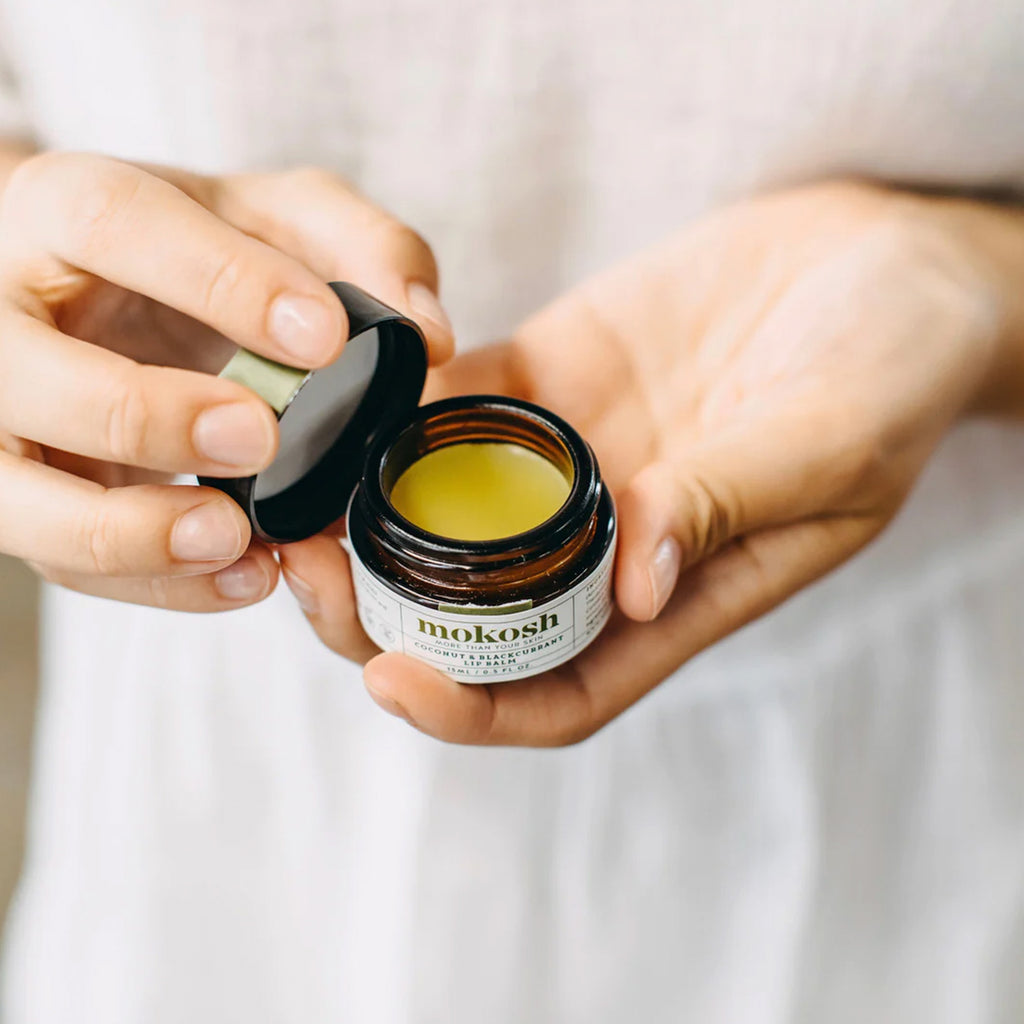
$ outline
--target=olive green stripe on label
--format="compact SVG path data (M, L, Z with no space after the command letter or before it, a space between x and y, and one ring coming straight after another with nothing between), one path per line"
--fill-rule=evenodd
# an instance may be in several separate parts
M307 376L310 371L284 365L240 347L220 373L220 377L240 384L257 393L279 414L283 412Z
M528 610L533 607L533 602L530 598L522 601L496 606L485 606L461 605L440 603L437 611L453 614L464 615L473 617L501 615Z

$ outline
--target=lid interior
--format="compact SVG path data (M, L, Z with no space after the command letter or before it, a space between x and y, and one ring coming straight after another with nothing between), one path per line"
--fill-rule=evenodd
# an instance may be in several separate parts
M296 540L320 532L343 515L351 493L363 475L369 443L407 417L418 404L426 373L426 353L420 334L410 322L398 318L382 320L350 339L337 359L328 366L309 374L280 416L280 449L273 463L252 480L252 520L264 537L279 541Z
M273 463L255 477L253 498L258 502L278 495L303 477L320 461L352 418L366 393L377 367L379 349L378 330L373 328L349 342L335 362L310 376L301 390L301 401L294 401L279 423L280 445Z

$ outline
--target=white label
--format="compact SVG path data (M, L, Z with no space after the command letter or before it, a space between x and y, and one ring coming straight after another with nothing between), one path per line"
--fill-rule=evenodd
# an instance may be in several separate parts
M612 569L615 547L614 536L605 555L590 575L558 598L523 609L522 602L499 612L464 604L456 613L450 603L443 612L417 603L393 590L370 573L349 546L359 620L370 639L384 650L403 652L430 664L463 683L484 683L532 676L568 661L590 643L607 623L612 607Z

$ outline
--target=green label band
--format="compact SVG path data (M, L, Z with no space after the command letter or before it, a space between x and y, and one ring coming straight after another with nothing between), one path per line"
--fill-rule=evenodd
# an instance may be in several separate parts
M287 366L240 347L220 373L220 377L241 384L259 395L280 415L288 405L311 371Z

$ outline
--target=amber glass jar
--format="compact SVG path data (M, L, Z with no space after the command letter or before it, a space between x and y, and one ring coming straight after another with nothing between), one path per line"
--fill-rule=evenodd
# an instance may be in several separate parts
M529 676L563 663L584 648L604 626L611 611L611 580L616 528L614 508L591 448L566 421L533 404L502 397L477 395L449 399L419 408L407 423L378 437L369 449L363 477L352 497L348 515L348 538L360 621L370 638L384 649L405 651L465 682L485 682ZM567 498L550 518L524 532L494 540L464 541L428 532L398 513L389 496L401 473L436 448L466 443L512 443L538 454L555 466L570 485Z

